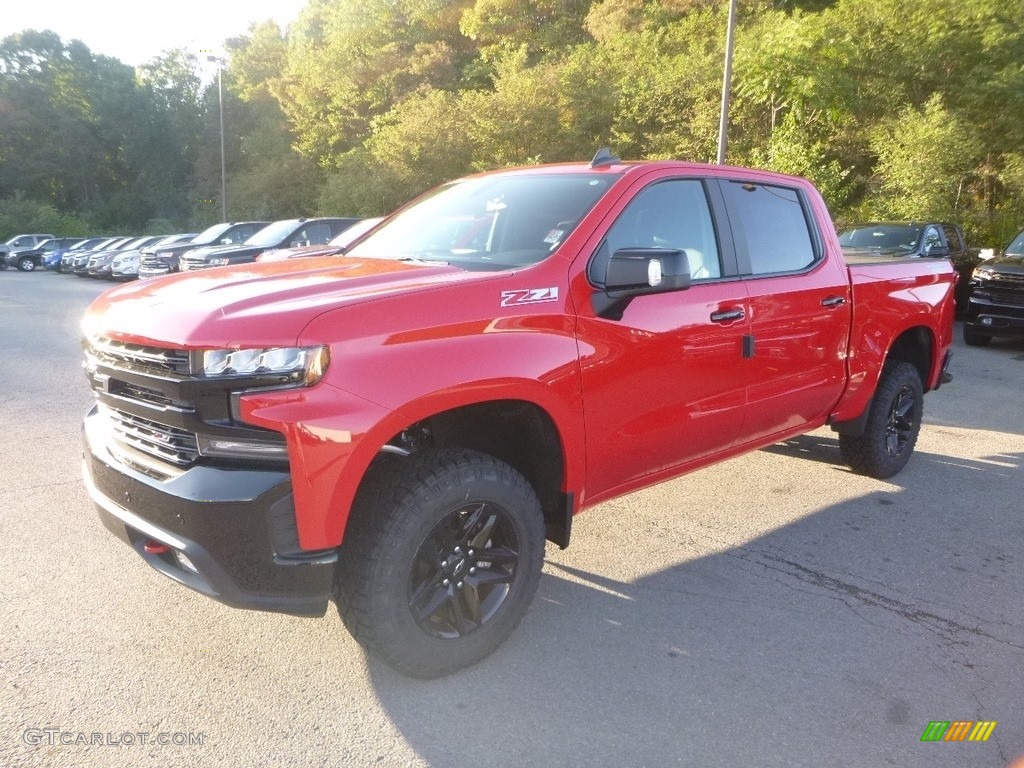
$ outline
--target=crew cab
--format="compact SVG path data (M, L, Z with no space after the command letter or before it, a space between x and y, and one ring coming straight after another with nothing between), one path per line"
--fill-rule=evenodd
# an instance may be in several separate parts
M239 245L197 248L185 252L180 258L179 265L181 271L194 270L253 262L262 254L277 249L324 244L358 221L354 218L301 218L277 221L261 230Z
M677 162L624 162L602 151L590 162L492 172L446 184L389 217L344 255L247 265L121 286L98 297L83 318L85 370L97 400L84 419L84 480L104 525L156 570L230 606L321 616L333 598L348 629L367 650L408 675L435 678L481 660L506 638L525 614L539 581L546 540L568 547L574 515L598 503L828 424L837 432L842 458L857 472L884 479L900 471L911 457L921 426L923 395L947 381L952 339L954 274L949 261L862 256L846 264L823 199L807 180L768 172Z
M995 336L1024 337L1024 230L1021 230L998 257L985 261L976 268L968 285L969 291L968 304L963 326L963 337L966 344L973 346L987 346Z

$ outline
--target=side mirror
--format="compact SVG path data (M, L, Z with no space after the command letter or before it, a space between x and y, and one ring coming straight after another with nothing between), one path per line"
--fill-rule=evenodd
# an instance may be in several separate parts
M607 319L619 320L632 299L637 296L670 292L687 289L690 285L689 263L684 250L653 248L626 248L615 251L609 258L605 272L604 291L593 294L592 301L596 314Z
M689 263L684 251L655 248L627 248L614 251L608 263L604 290L610 298L620 298L682 290L690 287Z

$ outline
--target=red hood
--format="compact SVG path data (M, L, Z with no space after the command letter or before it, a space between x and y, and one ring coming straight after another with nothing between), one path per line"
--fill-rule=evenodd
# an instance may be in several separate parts
M217 348L258 344L262 346L287 346L296 344L301 331L316 315L345 305L446 283L495 277L491 273L467 272L454 267L412 264L401 261L332 257L249 264L188 273L132 283L110 290L98 297L88 309L83 324L83 332L134 342L193 348Z

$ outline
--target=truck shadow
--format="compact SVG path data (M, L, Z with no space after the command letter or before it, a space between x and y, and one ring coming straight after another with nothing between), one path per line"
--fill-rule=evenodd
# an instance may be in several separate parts
M439 681L410 681L371 660L371 682L394 725L426 764L454 768L498 765L603 766L865 766L1005 765L1024 746L1024 722L1016 722L1024 676L1024 630L1019 619L1024 577L1019 555L1023 452L988 457L979 463L1006 469L990 477L984 505L963 495L978 468L934 454L917 455L892 490L872 490L762 531L740 546L720 546L732 496L713 501L727 511L711 518L701 508L668 520L655 492L607 510L596 509L578 519L574 548L561 553L550 546L539 593L522 626L498 652L478 666ZM1000 723L988 744L922 746L920 736L934 719L994 719ZM839 459L835 441L808 435L766 450L832 464ZM637 575L605 572L602 548L619 547ZM648 570L651 552L680 552L671 567ZM823 483L818 463L802 469L809 487ZM699 473L675 482L701 483ZM624 513L635 530L624 534Z

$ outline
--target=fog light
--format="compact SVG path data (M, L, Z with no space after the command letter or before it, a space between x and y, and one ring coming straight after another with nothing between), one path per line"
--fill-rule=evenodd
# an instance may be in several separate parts
M980 321L982 325L989 326L993 325L992 324L992 318L987 317L983 317Z
M182 568L198 575L198 570L189 558L182 552L175 549L174 554L175 558Z

